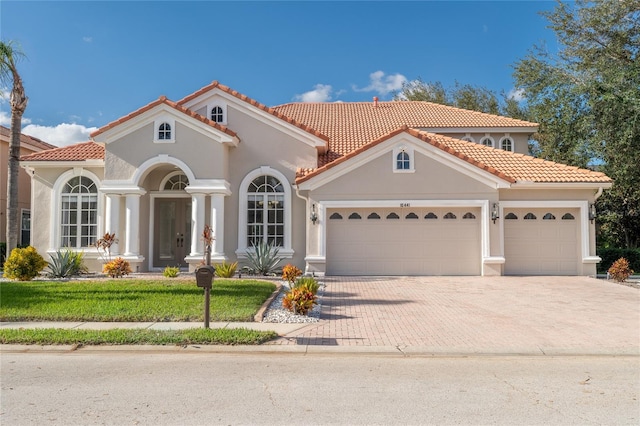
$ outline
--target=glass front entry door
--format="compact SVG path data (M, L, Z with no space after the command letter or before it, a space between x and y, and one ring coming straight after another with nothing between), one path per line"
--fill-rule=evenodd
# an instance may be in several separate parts
M155 199L154 240L154 267L179 266L186 266L184 259L190 252L191 242L191 200L186 198L178 198L174 199Z

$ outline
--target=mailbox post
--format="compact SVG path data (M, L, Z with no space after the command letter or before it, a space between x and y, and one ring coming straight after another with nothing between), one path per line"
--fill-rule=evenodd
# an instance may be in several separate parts
M196 282L198 287L204 288L205 293L204 316L204 327L209 329L210 309L210 292L212 287L213 279L215 272L215 268L210 265L205 265L200 267L195 271L196 277Z

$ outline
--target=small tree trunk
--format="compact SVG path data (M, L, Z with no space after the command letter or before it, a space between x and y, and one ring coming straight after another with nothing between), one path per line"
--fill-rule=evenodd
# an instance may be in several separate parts
M28 99L25 94L21 78L14 69L13 72L13 87L10 100L12 113L11 118L11 138L9 146L8 172L7 187L7 222L6 226L7 242L6 252L8 256L13 249L17 247L19 238L18 193L18 180L20 149L21 123L22 116L26 108Z

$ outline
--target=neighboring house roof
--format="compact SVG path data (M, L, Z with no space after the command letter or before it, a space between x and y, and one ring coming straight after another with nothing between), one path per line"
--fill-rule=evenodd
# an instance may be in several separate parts
M29 145L40 150L46 150L56 148L56 146L45 142L37 138L21 133L20 138L21 145ZM11 129L4 126L0 126L0 138L3 140L10 141L11 135Z
M370 142L382 137L403 126L420 129L438 129L449 128L453 131L471 128L520 128L524 131L536 128L538 124L525 121L422 101L392 101L388 102L344 102L322 103L291 103L274 107L275 110L300 122L307 124L330 138L329 151L319 158L319 167L327 164L362 147Z
M492 174L512 183L526 183L530 182L539 183L610 183L611 179L602 173L565 165L520 154L489 147L479 144L445 136L412 129L405 125L359 148L340 158L317 169L298 169L296 183L299 184L316 176L399 134L404 132Z
M245 102L295 126L298 127L307 132L326 141L330 140L328 136L318 131L314 128L302 122L297 121L292 117L280 112L275 108L269 107L234 90L222 84L217 81L213 81L212 83L185 97L177 102L178 105L183 105L207 92L217 88L222 91L231 95Z
M105 151L103 145L92 141L90 141L63 147L57 148L39 152L20 157L20 161L81 161L97 159L98 160L104 160Z
M93 138L123 123L128 121L161 104L165 104L184 114L196 119L221 131L233 137L237 137L237 134L225 126L200 115L166 98L166 96L161 96L156 100L123 117L108 124L98 129L90 135Z

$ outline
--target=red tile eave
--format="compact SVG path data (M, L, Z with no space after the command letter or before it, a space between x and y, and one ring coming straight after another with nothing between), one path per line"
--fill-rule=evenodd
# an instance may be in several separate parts
M95 142L90 141L68 146L51 149L34 153L20 157L20 161L29 162L80 162L92 160L104 160L104 146Z
M208 119L182 106L175 102L168 100L165 96L161 96L156 100L123 117L104 126L89 135L93 138L107 131L148 111L161 104L165 104L175 109L180 112L215 128L233 137L237 137L237 134L225 126Z
M329 137L312 128L293 119L277 111L273 108L267 106L218 82L219 81L213 81L212 83L191 94L177 102L178 105L182 105L213 89L217 88L247 103L268 113L313 135L329 143Z

